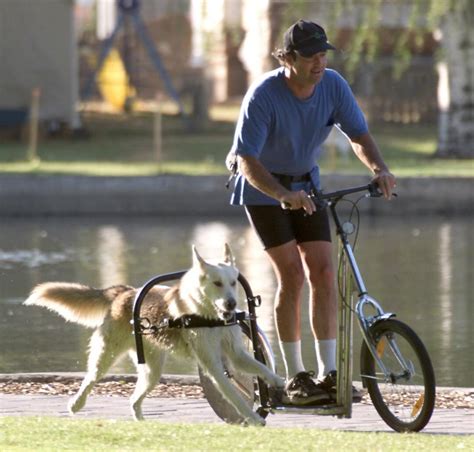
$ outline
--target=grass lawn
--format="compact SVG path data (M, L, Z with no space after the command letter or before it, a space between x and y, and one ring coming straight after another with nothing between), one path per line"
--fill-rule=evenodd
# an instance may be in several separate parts
M40 140L38 152L40 161L33 163L25 161L27 143L3 140L0 144L0 172L17 173L57 173L124 176L153 175L163 173L179 173L192 175L213 174L227 174L223 162L231 145L237 108L215 107L211 112L211 121L205 132L190 132L179 117L171 115L163 115L162 126L163 132L162 159L158 162L153 149L153 114L144 112L131 115L84 112L83 121L90 137L80 138L44 138ZM436 147L436 126L416 125L385 125L372 128L373 133L392 171L398 176L474 176L474 165L472 160L454 160L436 159L431 157ZM342 156L328 150L321 162L322 172L368 173L364 166L351 154Z
M315 429L279 428L246 428L226 425L192 424L171 424L152 421L142 422L107 420L82 420L46 417L0 417L0 448L4 451L58 451L63 450L86 451L136 451L140 450L161 451L229 451L241 450L252 451L260 450L267 451L338 451L342 450L361 451L425 451L474 450L474 436L381 433L358 433L338 431L327 431Z

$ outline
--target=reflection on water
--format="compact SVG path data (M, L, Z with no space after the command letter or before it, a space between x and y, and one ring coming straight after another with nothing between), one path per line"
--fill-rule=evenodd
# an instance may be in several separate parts
M260 325L271 341L277 356L277 365L282 369L273 322L273 298L275 290L275 281L271 267L258 241L244 219L226 218L113 218L95 219L82 217L54 219L7 219L0 227L0 340L2 345L0 372L84 371L86 363L86 351L90 331L75 324L67 324L62 318L41 308L25 307L21 304L33 286L43 281L72 281L100 287L123 283L140 286L154 275L188 268L191 260L190 246L194 243L205 258L221 258L225 241L231 244L240 269L249 281L255 294L262 295L263 303L258 312ZM439 385L473 386L472 327L473 260L471 243L472 223L467 219L444 219L436 217L420 219L368 218L363 219L356 254L370 294L379 300L386 311L396 312L399 318L414 328L424 341L432 357ZM304 359L308 369L315 369L315 357L308 318L304 317ZM171 358L165 371L169 373L195 373L195 366ZM112 369L117 372L131 372L134 368L125 360ZM355 369L357 373L360 338L356 331L354 357Z
M453 272L452 263L452 253L451 246L452 228L450 224L442 224L439 229L439 252L438 256L439 264L439 288L440 308L445 313L440 323L441 339L443 342L443 348L447 350L452 347L451 339L452 335L452 326L453 309L451 297ZM447 363L451 361L451 357L447 357Z

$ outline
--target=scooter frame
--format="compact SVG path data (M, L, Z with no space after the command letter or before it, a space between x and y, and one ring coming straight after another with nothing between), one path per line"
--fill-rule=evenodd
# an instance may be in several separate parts
M294 413L303 414L334 415L340 418L350 418L352 414L353 315L356 314L363 339L375 361L385 375L385 381L389 382L393 377L385 367L376 350L369 330L375 323L384 321L396 315L392 313L385 313L379 303L369 295L358 266L348 237L353 231L353 225L349 222L342 224L336 210L337 203L345 196L349 194L366 191L366 197L378 197L382 195L373 184L369 184L328 193L313 192L312 197L319 207L328 207L334 221L339 242L338 254L341 267L339 278L339 288L337 322L337 394L335 403L315 406L296 406L284 405L276 402L271 390L262 379L257 378L257 386L259 405L257 412L264 417L270 413ZM246 322L249 326L253 352L256 359L274 369L274 357L267 339L257 324L256 308L261 304L260 296L255 296L246 278L240 273L238 279L245 293L248 311ZM145 364L142 336L152 327L147 319L140 317L141 304L149 291L156 285L181 278L186 271L180 271L152 277L138 292L133 307L133 326L136 344L138 363ZM394 342L391 346L397 358L404 368L409 368ZM366 314L367 309L375 311L374 315ZM271 362L266 362L265 357L270 358ZM353 308L355 297L357 301Z

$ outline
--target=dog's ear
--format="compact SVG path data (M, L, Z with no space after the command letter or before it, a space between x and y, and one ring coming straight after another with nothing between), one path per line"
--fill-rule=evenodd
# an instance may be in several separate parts
M195 246L196 245L192 245L193 262L193 266L200 267L202 267L207 264L206 263L202 257L199 254Z
M230 246L229 247L228 243L225 243L224 250L224 261L225 263L230 265L235 266L235 260L232 253Z

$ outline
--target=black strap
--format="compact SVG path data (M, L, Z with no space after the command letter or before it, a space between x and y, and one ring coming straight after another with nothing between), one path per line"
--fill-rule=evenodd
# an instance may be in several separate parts
M232 318L228 320L213 319L209 319L198 315L185 315L175 319L168 319L164 322L168 328L191 328L214 327L231 326L247 318L247 313L243 311L234 314Z
M300 175L293 176L289 175L275 173L271 173L284 187L290 190L291 188L291 184L295 182L304 182L311 181L311 176L309 172L304 174Z

